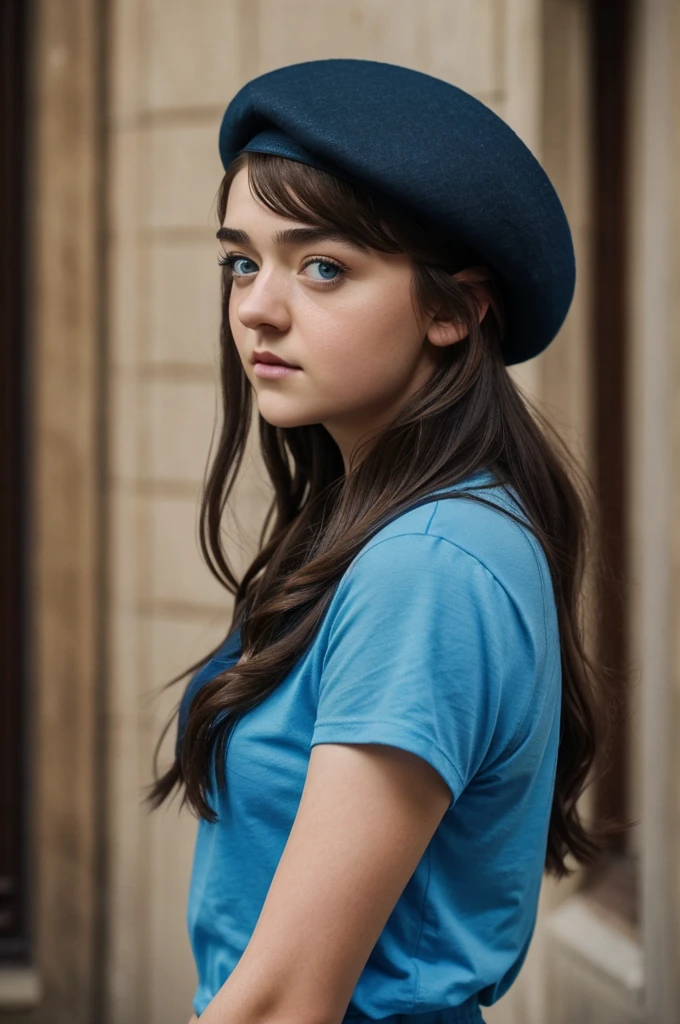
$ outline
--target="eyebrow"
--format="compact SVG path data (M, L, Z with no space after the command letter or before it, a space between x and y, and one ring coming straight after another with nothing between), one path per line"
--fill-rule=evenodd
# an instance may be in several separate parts
M274 233L272 240L279 245L300 245L315 242L329 241L344 244L365 254L369 247L361 242L350 238L341 231L318 227L305 227L284 229ZM216 233L216 238L221 241L244 246L252 244L249 235L244 231L227 227L221 227Z

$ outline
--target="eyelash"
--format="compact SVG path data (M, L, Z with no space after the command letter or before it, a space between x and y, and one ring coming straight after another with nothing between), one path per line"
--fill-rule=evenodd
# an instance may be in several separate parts
M338 284L344 276L348 268L334 259L323 257L315 257L308 260L301 269L303 269L315 262L327 264L335 268L341 272L337 278L327 281L314 281L313 283L323 288L329 288ZM218 255L217 262L222 266L233 270L234 263L239 259L249 260L249 258L236 253L228 253L223 257ZM253 275L248 275L236 274L235 277L247 277Z

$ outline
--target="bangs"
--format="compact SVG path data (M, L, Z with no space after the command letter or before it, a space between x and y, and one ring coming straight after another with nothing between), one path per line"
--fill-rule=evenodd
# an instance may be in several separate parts
M351 240L385 253L409 253L414 260L454 272L473 263L483 262L478 253L469 246L451 237L442 237L437 228L412 211L390 201L388 197L374 193L369 188L351 183L319 168L274 154L244 151L229 165L220 188L217 205L220 224L224 221L229 187L236 173L245 166L248 170L249 187L254 197L279 216L316 226L338 230Z

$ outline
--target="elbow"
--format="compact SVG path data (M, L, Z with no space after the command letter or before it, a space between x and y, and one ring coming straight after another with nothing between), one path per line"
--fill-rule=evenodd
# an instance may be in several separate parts
M269 1016L261 1024L342 1024L344 1017L344 1012L335 1013L319 1012L292 1012L289 1010L282 1014L276 1013Z
M288 1006L270 1010L265 1016L258 1020L258 1024L342 1024L347 1009L336 1011L293 1008Z

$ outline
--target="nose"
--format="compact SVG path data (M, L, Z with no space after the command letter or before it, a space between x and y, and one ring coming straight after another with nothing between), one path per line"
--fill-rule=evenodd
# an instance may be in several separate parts
M255 330L265 323L284 331L290 324L290 313L285 282L285 272L277 273L273 270L266 272L260 270L254 280L243 294L236 293L235 304L236 312L243 326ZM232 284L232 295L238 286Z

